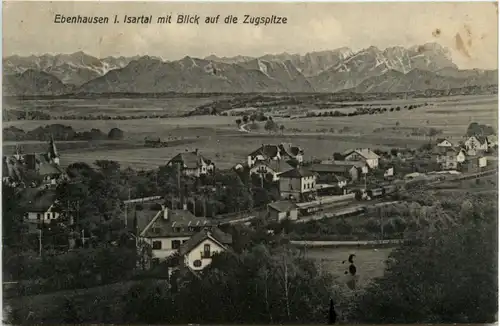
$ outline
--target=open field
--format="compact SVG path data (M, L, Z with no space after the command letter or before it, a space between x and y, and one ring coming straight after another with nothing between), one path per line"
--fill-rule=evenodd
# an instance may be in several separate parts
M122 116L147 115L150 114L176 116L184 114L202 105L224 97L207 97L203 98L187 97L168 98L107 98L85 99L18 100L10 98L4 101L4 109L30 110L36 110L45 112L55 116L64 116L68 115L85 116L90 115L95 116L99 115Z
M385 267L385 262L389 256L393 249L394 248L382 248L378 249L370 248L359 248L353 249L349 248L307 248L305 252L307 257L315 260L320 268L324 271L331 273L332 275L341 279L345 276L344 272L348 269L349 264L347 260L350 254L355 254L354 262L357 269L357 275L359 275L359 286L365 286L369 282L375 278L383 276Z
M304 148L306 159L329 159L334 152L342 152L350 148L363 147L379 148L385 150L395 147L405 147L416 148L430 140L423 134L412 134L414 129L425 130L436 128L443 132L439 137L448 137L453 141L461 140L470 122L486 123L498 129L496 97L488 96L471 96L433 99L415 99L413 103L429 102L435 104L409 111L404 110L372 115L363 115L348 117L316 117L296 119L275 118L276 123L284 125L285 129L283 133L269 133L263 129L264 123L260 123L261 129L248 134L238 131L234 116L205 116L175 117L162 119L120 120L94 120L10 121L4 122L3 127L14 126L25 130L56 123L67 125L80 132L95 128L107 133L112 128L121 128L125 133L125 140L118 142L80 142L68 145L62 142L58 142L62 156L61 161L64 166L77 161L91 163L98 159L116 160L124 166L142 169L154 168L165 163L179 152L198 148L203 155L214 160L219 168L228 168L245 161L248 153L266 143L291 142ZM160 138L165 141L173 137L177 141L165 148L146 148L142 146L145 137ZM46 143L32 143L23 145L25 151L45 151ZM13 151L15 142L3 143L4 152ZM136 106L139 99L132 99ZM395 100L395 104L404 100Z

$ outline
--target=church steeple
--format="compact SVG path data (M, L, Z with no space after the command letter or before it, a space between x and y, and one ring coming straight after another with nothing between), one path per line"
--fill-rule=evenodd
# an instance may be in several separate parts
M55 142L52 135L51 135L49 143L48 155L49 159L55 163L55 164L59 164L59 155L56 146Z

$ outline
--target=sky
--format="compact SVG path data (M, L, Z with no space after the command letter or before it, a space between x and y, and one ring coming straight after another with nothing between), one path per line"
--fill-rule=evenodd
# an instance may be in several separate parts
M372 46L382 49L393 46L408 47L434 41L449 48L454 62L461 68L497 69L498 65L498 10L494 2L390 3L227 3L124 2L33 2L9 1L3 3L3 56L20 55L70 53L81 51L97 57L146 55L157 56L167 60L181 59L186 56L201 57L212 55L231 57L236 55L257 56L287 52L303 54L309 52L348 47L355 51ZM115 14L121 20L123 16L153 15L153 19L166 14L197 14L203 17L221 15L221 19L230 14L243 18L245 14L259 16L274 15L287 17L287 25L256 26L243 24L231 25L223 24L205 25L156 24L146 25L112 24ZM109 16L110 25L90 25L54 24L55 13L70 16Z

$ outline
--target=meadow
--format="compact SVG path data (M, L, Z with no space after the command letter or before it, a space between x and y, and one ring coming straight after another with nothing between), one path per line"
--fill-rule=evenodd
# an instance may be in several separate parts
M90 115L94 116L101 115L108 115L113 116L125 115L129 116L149 114L176 116L189 112L197 107L211 102L224 97L182 97L157 98L107 98L85 99L59 99L25 100L19 100L12 98L6 98L4 101L4 109L30 110L37 110L49 113L53 116L62 116L66 115L85 116Z
M383 276L385 268L385 262L394 248L358 248L354 249L348 248L306 248L305 253L306 257L314 260L322 271L329 273L340 280L345 279L345 272L349 268L348 258L350 254L355 254L354 261L357 270L358 282L359 286L364 287L375 278Z
M232 116L199 116L130 120L95 120L7 121L3 123L4 127L13 126L26 130L55 123L72 126L77 132L96 128L107 133L112 128L121 128L125 133L125 140L116 143L94 142L90 145L84 143L65 145L60 142L62 156L61 161L64 166L77 161L91 163L99 159L117 160L124 166L141 169L155 168L164 164L179 152L197 149L205 156L215 161L218 168L230 168L245 161L248 154L262 145L268 143L291 142L304 148L306 159L328 159L336 152L342 152L350 148L365 147L378 148L385 150L396 147L405 147L416 148L429 141L428 137L423 134L412 134L412 130L420 128L424 131L435 128L443 133L436 137L448 137L453 141L461 140L470 122L486 123L498 129L497 113L498 109L496 98L492 96L464 96L434 99L397 100L387 102L396 105L427 102L432 104L409 111L405 109L381 114L346 117L315 117L295 119L275 117L275 122L286 127L282 132L270 133L264 130L264 123L260 123L260 129L249 133L239 131L235 122L238 117ZM178 141L165 148L144 148L143 143L145 137L160 138L165 141L172 139ZM353 105L385 105L383 100L369 102L352 102ZM14 147L14 142L3 143L4 150L9 153ZM46 145L42 143L37 147L43 149ZM36 145L30 144L26 149ZM163 98L154 101L165 101Z

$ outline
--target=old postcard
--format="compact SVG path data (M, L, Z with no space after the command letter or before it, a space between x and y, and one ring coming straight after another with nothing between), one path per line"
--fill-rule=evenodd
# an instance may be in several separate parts
M497 321L498 105L498 57L497 4L493 2L336 3L42 2L7 1L3 3L3 154L2 185L3 314L5 324L329 324L492 323Z

